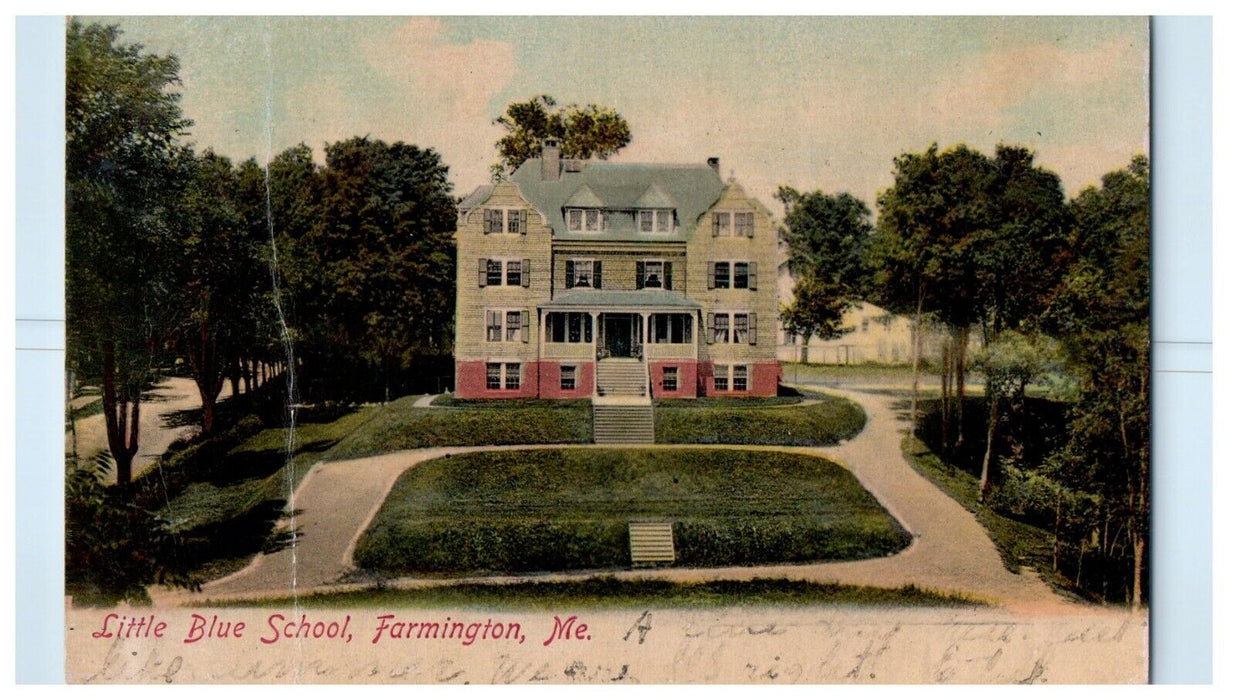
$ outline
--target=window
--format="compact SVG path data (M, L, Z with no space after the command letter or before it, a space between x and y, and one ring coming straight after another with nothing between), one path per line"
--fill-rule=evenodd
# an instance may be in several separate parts
M576 366L562 366L560 378L560 390L574 390L576 387Z
M727 391L749 391L749 369L747 365L716 365L713 382L714 391L722 392Z
M734 233L738 236L753 237L754 233L754 216L753 212L737 212L733 214L734 228Z
M592 321L589 314L581 312L572 312L568 313L554 312L547 315L548 342L555 343L591 343L593 339Z
M481 258L478 263L479 287L494 286L521 286L528 287L530 283L530 261L526 259L520 260L489 259Z
M527 233L527 211L522 209L484 209L484 224L483 229L485 234L506 233L514 233L523 234Z
M652 318L651 339L652 343L676 343L680 344L692 342L692 320L690 316L683 314L654 314Z
M486 313L486 338L487 342L517 341L528 342L528 310L500 310L488 309Z
M583 230L583 210L577 209L570 209L567 213L567 223L569 231L577 232Z
M486 363L486 389L491 390L518 390L521 385L519 363L498 363Z
M672 230L673 212L669 210L658 210L656 213L656 232L669 232Z
M733 288L738 289L744 289L748 288L749 280L749 263L743 262L735 262L733 265Z
M639 213L639 232L652 232L654 227L655 212L652 210L641 210Z
M750 261L715 261L708 263L709 267L708 280L709 289L749 289L753 290L757 288L757 263Z
M678 367L668 366L663 368L662 373L662 389L665 391L678 391Z
M673 213L672 210L664 209L656 210L640 210L638 213L638 231L645 233L656 232L661 233L672 232Z
M579 287L601 288L601 271L602 266L600 262L589 259L568 259L565 264L566 285L568 289Z
M705 336L709 343L744 343L755 345L757 340L756 329L756 314L752 312L740 312L736 313L723 312L707 314L706 320L709 325L708 332Z
M712 343L730 343L729 323L730 316L727 314L714 314L714 318L712 338Z
M754 212L714 212L712 216L713 236L733 236L754 237Z
M520 363L508 363L495 362L486 364L486 389L491 390L517 390L521 387L520 368Z
M647 260L643 261L636 261L636 289L651 288L657 288L672 289L672 263L661 260Z
M735 343L745 343L749 342L750 335L749 326L749 318L748 314L742 313L733 315L734 324L733 327L734 331L733 335Z
M748 373L746 365L735 365L731 367L732 373L732 391L746 391L748 388Z
M520 319L521 315L521 311L505 311L506 323L506 328L505 341L512 342L518 340L521 324Z
M585 213L585 231L597 231L601 230L601 218L599 210L587 210Z

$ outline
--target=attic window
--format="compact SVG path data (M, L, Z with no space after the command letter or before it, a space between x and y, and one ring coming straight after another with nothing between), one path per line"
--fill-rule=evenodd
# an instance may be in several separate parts
M601 211L597 209L585 209L573 208L566 211L567 225L567 231L574 232L589 231L589 232L605 230L604 221Z
M672 210L666 209L646 209L639 211L639 232L653 232L663 233L672 231L673 214Z

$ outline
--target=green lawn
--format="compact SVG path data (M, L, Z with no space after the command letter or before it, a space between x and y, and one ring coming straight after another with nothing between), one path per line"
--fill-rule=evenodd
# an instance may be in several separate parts
M285 469L287 431L283 429L264 429L230 448L222 458L210 460L211 464L187 466L189 483L159 509L159 514L171 524L183 542L187 556L194 560L196 573L206 581L243 567L256 553L274 545L278 537L271 530L283 513L289 491L295 488L316 462L332 458L332 448L342 438L372 418L374 407L363 407L340 416L307 420L297 425L291 469ZM159 474L151 473L151 481L157 480Z
M358 565L388 575L419 574L448 575L622 568L629 564L628 522L638 517L673 520L678 565L705 566L854 559L886 555L906 547L910 538L846 470L826 460L810 456L760 451L682 449L569 449L461 454L422 464L401 477L355 550Z
M589 401L540 401L536 400L482 401L439 400L439 407L419 408L412 406L418 397L405 397L377 408L372 420L361 430L344 439L332 453L334 459L356 458L415 448L456 445L557 444L592 442L592 413Z
M424 608L480 608L490 610L554 610L588 608L707 607L814 605L880 606L982 606L979 602L951 594L943 594L911 586L892 589L776 579L763 579L682 583L657 580L621 580L608 575L579 581L563 582L532 582L508 584L459 584L410 589L377 588L345 593L302 595L295 600L296 604L312 609L370 608L393 609ZM281 608L293 604L291 598L276 598L254 602L206 604L276 607Z
M858 405L846 399L824 394L809 393L801 397L779 397L772 399L693 399L659 401L654 413L656 441L662 443L777 445L809 446L833 445L852 437L862 430L867 417ZM809 405L778 405L804 399L820 401Z

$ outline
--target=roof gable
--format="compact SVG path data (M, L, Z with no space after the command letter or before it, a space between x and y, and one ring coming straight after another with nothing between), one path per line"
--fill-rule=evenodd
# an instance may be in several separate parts
M524 195L537 209L545 214L556 238L590 240L686 240L694 231L699 219L721 196L725 186L716 172L707 164L634 164L588 161L576 172L563 168L558 180L542 180L540 158L534 158L524 162L511 177ZM567 207L594 207L615 210L634 210L642 208L674 208L677 212L679 227L675 234L651 234L634 231L571 233L566 230L562 211Z

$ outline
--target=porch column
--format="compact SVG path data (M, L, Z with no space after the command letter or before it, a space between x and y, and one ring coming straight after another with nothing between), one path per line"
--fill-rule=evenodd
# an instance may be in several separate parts
M692 330L694 358L698 363L699 360L700 336L704 331L703 326L700 322L700 313L692 312L690 316L693 322L694 327Z
M649 322L651 313L647 312L641 313L643 326L642 331L642 342L645 348L646 348L649 342L650 336Z
M598 312L587 312L589 321L592 325L592 360L594 361L593 370L593 396L598 396L597 383L598 355L597 350L599 335Z

